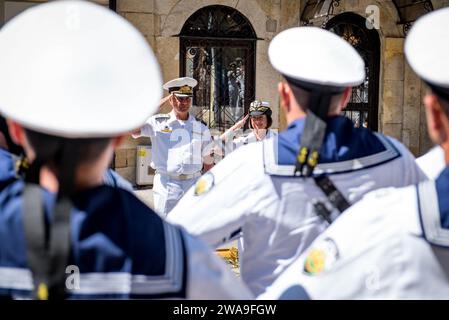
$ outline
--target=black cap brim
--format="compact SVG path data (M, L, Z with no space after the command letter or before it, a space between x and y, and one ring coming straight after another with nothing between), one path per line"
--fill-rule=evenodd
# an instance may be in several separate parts
M183 98L190 97L194 96L192 95L194 94L186 94L174 93L175 96Z

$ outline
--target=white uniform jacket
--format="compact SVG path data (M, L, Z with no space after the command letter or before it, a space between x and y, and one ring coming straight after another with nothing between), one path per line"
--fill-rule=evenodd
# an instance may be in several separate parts
M228 156L197 182L196 186L189 191L168 216L168 220L182 225L212 246L218 246L243 233L245 249L241 258L241 276L256 296L261 294L309 245L329 225L317 215L313 205L313 201L320 201L329 206L329 202L324 194L315 184L312 178L293 177L294 163L299 146L300 136L305 120L301 119L291 124L287 130L279 134L278 139L269 139L261 143L253 143L240 148ZM320 156L321 163L316 167L316 174L328 174L335 185L350 203L356 202L366 193L372 190L389 186L405 186L426 179L415 163L415 159L404 146L394 139L375 134L366 129L356 129L348 118L336 117L328 120L328 130ZM339 214L334 210L334 216Z
M164 217L170 211L189 188L194 184L201 174L203 166L203 158L209 153L212 148L211 137L209 129L202 123L190 115L186 121L178 120L173 111L168 114L161 114L150 117L147 122L141 129L140 135L135 135L132 137L147 136L151 138L153 151L151 165L156 171L153 184L153 191L155 210Z
M181 228L172 225L163 220L131 193L121 188L103 185L81 191L72 197L73 206L71 211L69 264L79 269L78 285L66 287L66 298L75 299L160 299L164 298L181 299L249 299L253 297L247 288L235 276L226 264L204 243ZM24 231L23 193L25 186L24 182L17 178L11 155L0 148L0 231L0 298L30 298L34 285L27 254ZM46 221L50 224L51 208L54 206L56 195L42 189L42 198Z
M315 240L308 250L286 270L260 299L302 299L306 298L321 299L449 299L449 201L447 195L449 191L449 171L447 167L436 181L426 181L414 186L403 188L389 188L374 191L343 213L343 215Z
M211 135L209 130L206 125L196 120L193 116L189 115L188 121L177 120L173 111L168 114L160 114L150 117L147 122L141 129L140 135L133 135L134 139L143 136L151 138L153 152L151 166L157 173L162 174L178 175L183 174L193 174L201 171L203 164L203 157L211 147Z

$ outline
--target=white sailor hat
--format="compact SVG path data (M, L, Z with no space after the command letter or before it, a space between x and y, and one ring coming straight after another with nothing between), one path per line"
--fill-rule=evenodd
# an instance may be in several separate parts
M127 132L140 126L157 110L162 95L160 70L153 52L142 35L127 21L113 11L86 1L55 1L36 6L21 13L6 24L0 32L0 112L30 129L47 134L71 138L94 137L106 137Z
M437 94L449 101L449 60L448 56L449 48L449 8L444 8L425 15L417 20L407 36L405 44L405 53L411 67L432 89Z
M198 81L190 77L182 77L180 78L174 79L165 83L163 86L164 89L169 91L169 93L173 93L175 95L179 97L189 97L193 96L193 88L197 85Z
M296 27L283 31L274 37L269 46L268 54L270 61L274 68L284 76L290 83L297 84L308 89L318 89L326 87L332 88L341 91L346 87L358 85L365 79L365 69L364 62L361 57L353 47L347 42L332 32L316 27Z
M250 103L249 114L251 116L257 116L265 114L270 115L272 114L272 111L271 111L269 102L266 101L256 100Z

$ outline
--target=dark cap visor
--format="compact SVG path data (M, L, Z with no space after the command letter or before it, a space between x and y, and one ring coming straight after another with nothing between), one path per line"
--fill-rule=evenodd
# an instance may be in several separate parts
M188 94L174 93L175 96L182 98L192 97L194 95L192 94Z
M252 111L248 114L251 116L258 116L263 115L267 112L257 111Z

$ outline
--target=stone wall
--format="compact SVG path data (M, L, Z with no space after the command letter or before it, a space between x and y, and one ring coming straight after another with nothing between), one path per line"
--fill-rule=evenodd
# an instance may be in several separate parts
M154 50L160 64L164 82L179 76L179 34L186 20L197 10L208 5L218 4L233 7L247 17L251 23L257 35L256 51L255 92L256 97L270 102L273 108L273 128L286 128L284 116L280 114L277 87L280 77L271 66L268 60L267 52L269 43L276 33L293 26L297 26L299 22L300 2L288 0L221 0L217 1L203 0L117 0L117 12L123 16L140 30ZM123 146L116 152L115 163L116 170L130 181L135 182L135 149L137 145L150 144L149 139L141 138L136 140L129 137ZM160 112L168 112L170 107L164 106Z
M432 3L435 10L438 9L448 6L449 6L449 0L432 0Z
M270 41L276 34L285 29L300 25L300 14L307 0L293 1L289 0L130 0L117 0L117 11L141 31L153 48L160 63L164 81L179 77L179 34L186 20L196 11L205 6L217 4L233 7L246 16L251 23L257 35L256 54L256 97L268 100L273 107L274 128L284 129L286 125L283 113L279 106L279 98L277 92L277 83L282 79L274 70L268 60L267 52ZM335 8L335 15L345 12L353 12L365 17L367 6L372 5L378 6L380 14L380 27L378 31L381 45L380 53L379 102L379 130L400 140L417 156L430 149L431 144L427 135L422 100L426 88L406 63L403 50L404 34L402 26L397 24L399 20L398 14L392 1L382 0L340 0L340 6ZM140 139L136 140L129 138L121 149L117 151L115 162L117 170L129 180L135 182L135 147L140 144L149 144L149 139ZM435 9L449 5L449 0L433 0ZM165 106L160 112L169 111ZM322 23L317 21L317 26Z

